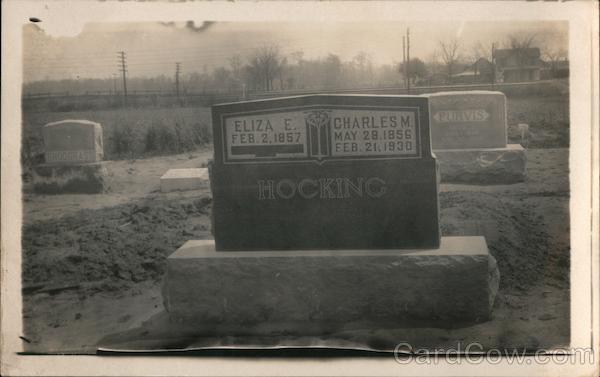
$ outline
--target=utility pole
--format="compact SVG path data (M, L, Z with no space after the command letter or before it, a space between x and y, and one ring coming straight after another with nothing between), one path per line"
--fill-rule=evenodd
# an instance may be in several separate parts
M407 28L406 35L406 59L407 83L407 93L410 93L410 72L409 68L410 64L410 39L409 28Z
M118 52L119 57L120 69L119 69L122 73L124 94L123 101L124 106L127 106L127 87L126 78L127 74L126 59L125 52L123 51L119 51L121 52Z
M402 39L403 58L403 63L402 67L404 72L403 72L405 84L406 87L407 76L407 72L406 67L407 67L406 62L406 36L403 36Z
M178 101L180 97L179 83L180 67L181 63L180 62L176 62L175 82L176 88L176 94Z
M494 89L494 85L496 80L496 71L495 52L495 44L493 41L492 46L492 56L491 60L492 66L492 79L491 77L492 90Z

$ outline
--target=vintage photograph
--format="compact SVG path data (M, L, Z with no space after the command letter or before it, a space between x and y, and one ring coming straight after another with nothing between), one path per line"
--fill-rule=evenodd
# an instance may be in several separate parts
M34 22L24 27L22 119L23 215L23 314L25 351L40 353L95 353L99 349L177 349L243 345L261 347L314 345L392 352L400 340L425 349L479 341L482 348L548 349L569 344L569 83L568 22L327 23L202 22L88 24L73 38L53 38Z
M461 19L385 18L262 20L212 16L131 20L85 20L76 33L58 34L39 13L21 23L20 135L18 141L20 212L20 282L21 355L108 355L192 352L198 355L239 356L378 356L399 362L418 354L458 354L536 355L574 349L574 298L575 256L582 257L572 229L582 229L581 193L573 175L582 143L573 139L591 131L573 110L573 94L582 79L572 33L577 29L570 18Z

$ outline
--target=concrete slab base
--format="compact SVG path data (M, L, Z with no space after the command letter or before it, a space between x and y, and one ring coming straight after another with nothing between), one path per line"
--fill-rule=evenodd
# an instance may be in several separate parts
M74 164L63 165L51 164L44 164L36 166L33 170L33 188L35 192L47 194L80 193L84 193L91 194L104 192L108 187L107 178L107 170L103 161L94 163Z
M302 333L323 333L335 330L347 322L359 322L370 328L382 328L384 323L396 324L408 321L424 321L431 325L451 326L467 322L481 322L489 319L499 282L499 274L495 259L490 255L484 237L443 237L440 249L416 250L329 250L216 252L213 240L190 240L167 259L167 271L163 286L163 299L171 322L206 330L210 328L226 328L233 332L258 333L276 328L280 331Z
M201 188L208 185L209 176L207 168L189 168L185 169L170 169L160 178L161 192L182 191L193 190Z
M519 144L508 144L506 148L474 149L455 150L457 149L433 150L439 163L442 182L455 183L490 184L507 184L521 182L525 181L526 171L526 153L524 148Z

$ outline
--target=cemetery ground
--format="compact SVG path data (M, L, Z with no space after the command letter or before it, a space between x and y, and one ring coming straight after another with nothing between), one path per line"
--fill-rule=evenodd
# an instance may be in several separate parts
M23 257L23 298L24 346L26 351L48 353L94 353L98 342L107 335L133 328L152 318L159 318L163 308L160 289L167 256L188 240L210 237L211 196L208 188L197 191L160 193L159 177L170 168L200 167L212 154L210 147L203 147L195 152L134 160L107 161L111 189L107 193L95 195L44 195L24 194ZM448 328L412 327L405 324L385 324L380 331L361 330L359 323L355 329L332 334L326 337L340 345L367 345L375 349L392 349L398 342L405 341L416 347L449 347L476 341L485 347L547 348L569 344L569 213L568 148L529 148L527 180L523 183L508 185L464 185L442 184L440 190L442 235L485 235L491 252L498 261L502 281L491 321L477 324L448 324ZM325 338L311 340L280 334L265 342L287 341L291 344L312 344ZM183 347L193 344L212 344L209 338L172 346Z
M107 335L133 328L150 319L160 317L163 307L160 289L167 257L188 240L210 237L210 218L212 203L209 188L194 191L161 193L159 178L170 168L201 167L212 155L210 144L210 112L208 108L139 108L68 112L49 112L30 109L23 113L24 175L22 254L24 350L31 352L52 353L94 353L98 342ZM478 324L448 324L448 328L416 327L405 324L388 324L378 331L356 329L328 335L340 345L367 345L374 349L391 349L400 341L410 342L414 347L449 347L476 341L487 347L546 348L568 344L570 324L569 283L569 184L568 175L569 117L568 95L508 97L509 143L520 143L520 133L516 125L522 117L530 125L527 146L527 178L525 182L509 185L465 185L443 184L439 187L442 235L485 235L489 248L499 264L501 282L491 321ZM37 195L27 189L27 164L40 160L40 129L44 124L61 119L88 119L102 124L104 131L106 167L108 171L109 189L105 194ZM289 343L309 341L280 335L275 338ZM185 347L191 344L179 343L171 346Z

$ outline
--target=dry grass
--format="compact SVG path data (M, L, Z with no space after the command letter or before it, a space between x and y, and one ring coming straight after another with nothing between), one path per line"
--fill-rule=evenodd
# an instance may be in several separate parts
M150 154L161 154L178 153L195 149L211 141L211 117L209 108L199 107L198 108L124 109L72 112L24 112L23 117L25 150L34 159L43 152L41 130L43 125L50 122L66 119L85 119L100 123L103 128L105 159L138 158Z
M569 131L570 125L569 102L568 94L565 95L541 97L537 96L533 97L510 97L507 99L508 117L508 130L509 142L513 143L517 143L521 142L520 133L517 128L517 123L525 123L529 124L529 135L528 148L544 148L565 147L569 147Z

